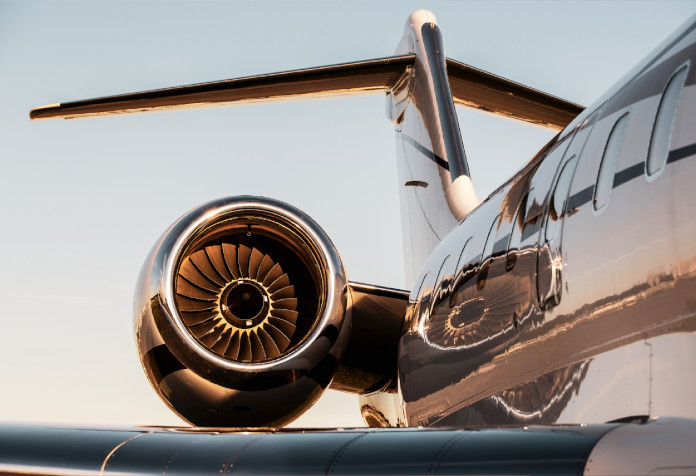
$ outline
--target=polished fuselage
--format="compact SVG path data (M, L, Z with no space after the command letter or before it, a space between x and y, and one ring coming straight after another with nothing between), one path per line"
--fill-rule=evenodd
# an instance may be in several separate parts
M364 401L391 417L391 424L422 425L503 424L610 421L618 419L661 415L696 416L693 400L696 365L696 151L696 32L693 24L677 34L559 134L516 175L482 203L440 242L414 283L399 352L398 383L390 409L387 395L367 397ZM665 91L677 81L677 107L666 106L676 93Z

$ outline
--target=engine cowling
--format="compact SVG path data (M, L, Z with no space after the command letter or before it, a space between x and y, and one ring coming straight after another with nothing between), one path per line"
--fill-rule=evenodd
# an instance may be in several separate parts
M267 198L241 196L220 199L201 206L184 215L167 230L153 249L143 267L137 285L135 303L135 334L142 364L154 389L173 411L194 425L239 427L282 426L295 419L313 404L330 383L348 343L351 324L345 271L336 249L324 231L308 216L290 205Z

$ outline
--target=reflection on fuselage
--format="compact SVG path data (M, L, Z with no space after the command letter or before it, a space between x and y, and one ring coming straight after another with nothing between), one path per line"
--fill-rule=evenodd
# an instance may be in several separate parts
M655 388L651 362L685 358L670 353L663 341L671 336L696 336L696 211L691 204L696 202L696 146L691 125L696 121L696 68L689 69L664 168L658 175L646 175L645 161L662 87L691 52L688 48L647 70L641 82L630 83L555 139L512 180L496 191L444 239L418 278L407 314L407 331L400 343L398 391L403 400L403 420L397 423L431 425L552 423L577 417L578 421L603 421L649 414L656 408L686 407L678 416L696 417L696 407L682 402L694 394L692 370L684 370L684 378L671 379L670 388ZM625 139L610 150L616 163L611 191L602 196L603 207L594 207L599 170L607 145L620 119ZM623 381L642 381L638 392L621 395ZM582 392L584 380L600 381L603 374L605 383ZM652 339L661 339L660 356L652 352ZM624 350L642 342L637 352Z
M532 293L530 279L519 279L520 270L530 265L536 267L536 255L533 249L523 249L517 255L518 264L516 272L505 272L506 262L504 255L490 258L486 266L485 284L480 290L477 277L481 274L479 267L473 266L463 274L462 280L456 280L458 285L449 297L442 297L434 306L425 329L424 337L431 345L445 349L473 349L477 352L485 351L489 347L495 346L505 335L526 324L531 316L527 304Z
M510 425L518 425L541 424L551 421L556 421L565 409L572 396L577 393L580 386L587 373L591 361L585 361L559 370L548 373L535 380L504 391L475 403L438 421L438 425L447 426L459 426L463 424Z

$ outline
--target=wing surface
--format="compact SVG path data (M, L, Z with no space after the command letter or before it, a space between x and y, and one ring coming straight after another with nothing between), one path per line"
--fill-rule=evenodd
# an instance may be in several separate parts
M603 435L618 425L595 425L567 427L544 427L525 429L482 429L478 430L403 428L376 430L372 429L306 430L191 428L141 428L123 429L14 425L0 425L0 475L9 474L73 475L82 474L137 474L142 475L187 474L347 475L368 474L416 475L435 474L536 474L577 475L582 473L590 450Z
M70 118L154 111L178 108L192 108L253 101L274 101L300 97L312 97L387 91L400 84L404 75L408 74L416 59L415 55L406 55L225 80L54 104L35 108L30 113L30 119ZM558 129L563 128L583 110L582 106L447 58L447 72L455 103Z

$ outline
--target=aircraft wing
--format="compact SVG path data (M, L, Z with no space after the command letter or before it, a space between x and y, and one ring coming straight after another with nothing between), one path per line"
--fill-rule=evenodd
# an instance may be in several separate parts
M643 424L636 423L479 429L435 429L413 428L310 430L190 428L97 428L0 424L0 474L38 474L42 475L89 474L132 474L149 475L176 474L355 475L359 474L422 475L495 474L562 475L627 474L693 474L696 464L691 445L695 421L682 419L662 419Z
M258 101L281 100L296 97L325 96L386 91L398 85L403 76L408 74L416 59L416 55L405 55L255 76L204 83L48 105L33 109L30 113L30 119L69 118L163 110L175 108L203 107L228 104L243 101ZM582 106L573 103L453 60L447 59L447 70L454 101L459 104L558 129L563 128L583 110Z

